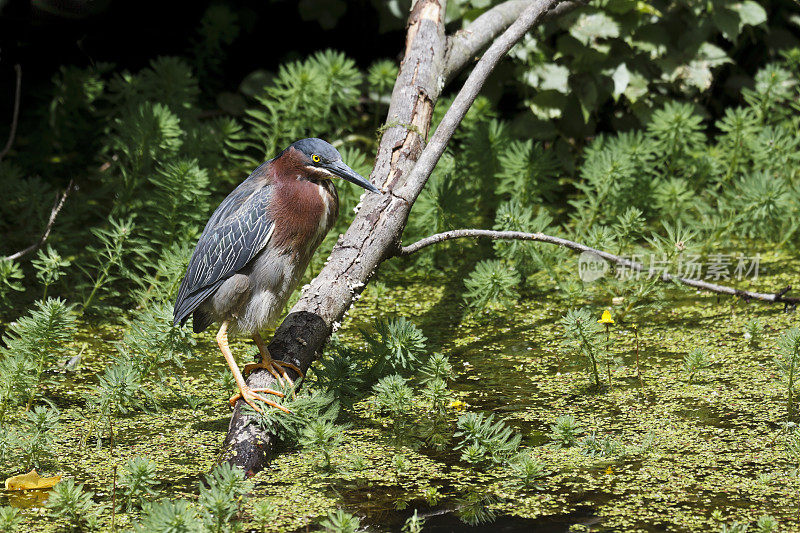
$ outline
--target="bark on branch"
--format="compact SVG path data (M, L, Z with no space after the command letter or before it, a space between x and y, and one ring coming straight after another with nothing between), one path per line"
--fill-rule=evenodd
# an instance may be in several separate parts
M269 346L272 357L294 363L305 372L332 331L361 291L378 266L395 252L410 210L455 129L467 111L491 71L504 55L544 14L562 0L537 0L530 2L517 20L492 44L473 70L430 142L425 143L434 107L444 84L445 44L444 19L446 0L417 0L414 4L408 22L405 53L393 91L384 134L380 143L371 180L387 192L366 195L354 220L345 234L340 237L320 274L304 289L300 299L277 330ZM240 400L235 407L226 439L226 460L251 474L265 468L276 437L262 430L244 411ZM273 379L267 371L255 371L246 381L251 388L269 387Z
M756 300L783 303L789 306L795 306L800 302L800 298L786 296L791 286L774 293L763 293L743 290L723 285L672 275L666 272L660 272L656 269L646 267L640 263L569 240L541 233L529 233L513 231L501 231L474 229L459 229L433 235L420 240L410 245L399 248L396 255L401 256L410 255L426 247L449 240L464 238L487 238L495 240L523 240L540 242L552 244L580 252L590 252L610 262L633 271L645 273L650 277L658 275L660 280L666 282L675 282L691 287L716 293L740 297L746 300Z

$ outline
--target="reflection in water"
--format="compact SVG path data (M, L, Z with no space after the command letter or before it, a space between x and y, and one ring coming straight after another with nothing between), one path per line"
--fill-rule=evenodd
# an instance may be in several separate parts
M49 495L49 490L25 490L23 491L3 491L0 495L0 505L8 505L15 508L24 509L35 507L43 507Z

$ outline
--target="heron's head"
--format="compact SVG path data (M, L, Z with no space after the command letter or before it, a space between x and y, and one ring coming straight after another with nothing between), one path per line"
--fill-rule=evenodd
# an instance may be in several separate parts
M380 192L368 180L360 175L343 162L341 155L330 143L318 138L306 138L294 142L287 150L294 148L300 154L303 159L302 163L308 173L316 179L330 179L338 177L351 182L371 192Z

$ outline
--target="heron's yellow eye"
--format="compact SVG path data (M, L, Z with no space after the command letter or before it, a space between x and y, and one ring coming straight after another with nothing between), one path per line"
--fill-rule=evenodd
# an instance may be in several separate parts
M313 156L312 154L312 161L315 163L319 163L320 161L320 157L318 155L314 154Z

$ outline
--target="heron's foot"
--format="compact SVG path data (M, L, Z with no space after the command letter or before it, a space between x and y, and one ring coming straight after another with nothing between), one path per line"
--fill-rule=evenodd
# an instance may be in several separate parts
M284 368L288 368L298 373L300 377L304 377L303 372L295 365L291 363L273 359L270 359L266 361L263 360L257 363L249 363L244 365L243 369L243 373L245 377L257 369L265 369L284 387L284 379L293 387L295 382L291 379L286 372Z
M240 398L247 403L251 408L260 413L264 411L254 403L255 399L268 405L290 414L292 412L285 407L257 393L262 393L273 394L279 397L284 397L283 393L267 388L258 388L252 389L246 385L240 388L240 392L230 398L229 402L232 408Z

